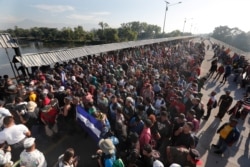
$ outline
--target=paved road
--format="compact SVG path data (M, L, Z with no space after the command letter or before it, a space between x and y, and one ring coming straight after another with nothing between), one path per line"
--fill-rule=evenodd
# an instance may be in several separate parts
M203 163L202 167L250 167L250 160L249 145L250 139L248 136L250 120L249 115L244 122L240 121L239 125L241 132L240 140L232 147L226 151L224 156L221 157L213 153L213 151L210 147L211 144L217 142L218 136L216 133L217 128L222 124L229 120L227 114L222 122L221 122L213 117L217 114L218 108L213 110L209 120L205 122L201 122L202 127L199 134L200 138L199 143L197 147L201 154ZM72 147L76 150L76 154L82 158L79 163L79 167L97 167L96 161L90 158L92 154L94 154L97 148L96 144L90 137L86 137L84 133L80 131L76 134L72 136L68 135L63 136L58 139L53 139L46 137L41 129L37 129L34 134L37 138L37 148L44 152L48 163L48 167L52 167L56 161L58 156L64 152L67 147ZM214 89L217 93L217 98L224 93L224 90L231 90L235 101L242 98L243 90L237 85L231 82L232 78L229 78L229 84L221 85L210 80L208 82L205 86L205 90L202 90L203 96L202 102L206 103L209 97L208 94ZM206 74L210 66L212 55L212 50L208 50L204 61L202 65L202 76ZM206 40L206 44L210 43Z
M208 167L250 167L250 153L249 151L250 137L248 137L250 124L250 119L248 114L246 121L240 120L238 126L241 132L240 140L232 147L227 150L223 156L219 156L213 153L213 149L210 147L212 143L216 143L219 137L216 133L217 128L223 124L223 123L227 122L229 118L227 114L225 116L222 121L214 117L218 111L218 107L212 110L212 113L208 121L201 122L202 127L198 135L200 136L200 140L197 148L200 152L202 157L203 165L201 166ZM203 96L202 101L206 104L209 98L209 93L214 90L217 92L216 98L218 99L224 92L226 90L232 90L231 94L234 100L233 106L236 101L242 98L245 91L246 90L239 87L241 86L232 82L233 76L230 76L227 83L225 85L221 85L219 81L215 82L210 79L204 87L206 89L202 90ZM202 72L201 76L205 76L210 66L210 65L213 54L212 50L206 51L206 56L202 66L201 72ZM206 44L210 43L206 40Z

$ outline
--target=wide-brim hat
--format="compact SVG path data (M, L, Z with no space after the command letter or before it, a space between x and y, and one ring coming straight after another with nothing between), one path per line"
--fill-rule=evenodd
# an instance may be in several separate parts
M111 140L112 139L102 139L98 142L100 143L98 144L101 150L107 155L114 154L115 152L115 147Z
M30 100L27 104L27 108L28 112L34 112L34 111L37 106L37 104L35 102L31 101Z

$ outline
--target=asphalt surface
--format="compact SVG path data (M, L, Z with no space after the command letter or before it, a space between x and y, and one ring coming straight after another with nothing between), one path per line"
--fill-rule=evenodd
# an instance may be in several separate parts
M226 114L222 121L219 120L214 117L218 111L218 107L213 109L209 120L201 122L201 128L198 134L200 138L199 143L197 147L201 155L201 159L204 163L200 167L250 167L250 154L249 149L250 137L248 137L249 133L249 129L250 119L248 115L245 121L241 120L238 125L241 132L240 138L238 142L228 149L226 151L223 156L219 156L213 153L213 149L211 148L211 144L217 142L218 138L216 131L219 126L228 121L229 117ZM57 159L67 148L71 147L75 149L76 155L80 155L79 167L97 167L97 162L90 158L93 153L94 155L97 148L97 144L93 141L91 137L86 135L80 127L78 132L73 135L66 134L61 136L57 138L51 138L46 136L42 128L38 127L34 129L33 134L36 138L37 148L43 152L48 163L48 167L52 167L56 163ZM209 98L209 93L214 90L217 92L217 99L223 94L225 90L232 90L231 94L234 99L234 103L243 97L244 89L240 88L240 86L232 82L232 76L230 76L227 83L223 85L220 84L219 81L215 82L210 79L204 87L206 88L202 90L203 95L202 100L205 105ZM206 51L206 55L205 59L202 64L201 72L201 76L204 76L208 72L213 54L210 46L210 50ZM206 44L212 44L208 41L205 41Z
M218 107L212 110L210 118L206 121L201 122L201 128L198 134L200 138L197 148L200 152L203 163L202 167L250 167L250 156L249 147L250 141L249 132L250 122L249 113L245 120L239 120L238 127L241 133L240 138L237 143L230 147L225 151L224 155L220 156L214 153L213 152L213 148L211 148L211 144L216 144L219 136L216 131L220 126L229 120L229 116L227 113L221 122L218 118L214 118L218 111ZM212 79L208 80L202 91L203 95L202 100L205 105L209 98L209 94L213 91L217 91L216 99L219 99L220 96L225 93L225 90L230 90L234 101L232 105L233 106L237 100L241 100L246 90L240 87L240 84L235 83L231 80L233 80L233 74L228 78L228 82L224 85L220 83L222 76L221 76L220 80L216 82ZM201 76L205 76L209 70L211 61L212 60L213 52L210 46L210 50L206 51L206 55L205 59L202 64L201 72ZM205 43L208 44L212 44L206 40Z
M62 134L58 136L50 137L46 136L45 133L44 128L41 126L35 126L32 130L32 134L36 139L36 148L40 150L40 151L44 153L48 166L49 167L53 167L56 163L59 156L64 153L66 149L72 147L75 151L75 155L80 156L80 160L78 164L78 167L97 167L97 161L93 159L91 159L91 155L95 154L96 151L98 147L97 148L97 143L95 143L93 139L84 132L80 126L76 133L72 134Z

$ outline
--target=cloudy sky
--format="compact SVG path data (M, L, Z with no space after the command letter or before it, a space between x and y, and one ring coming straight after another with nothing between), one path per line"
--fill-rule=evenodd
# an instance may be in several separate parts
M81 24L85 30L89 30L93 28L100 28L97 23L102 22L108 23L110 27L115 28L119 27L121 23L125 23L133 21L138 21L156 25L163 27L166 4L165 0L0 0L0 29L13 28L14 25L26 28L32 26L41 26L56 27L60 28L64 26L69 26L73 27ZM165 32L169 32L177 29L181 31L189 32L196 33L209 33L213 31L215 27L222 25L226 25L232 28L237 27L246 32L250 31L250 25L248 17L250 14L249 10L250 2L249 0L181 0L182 3L178 4L179 0L169 0L168 9L166 16ZM185 29L184 27L184 21L186 19Z

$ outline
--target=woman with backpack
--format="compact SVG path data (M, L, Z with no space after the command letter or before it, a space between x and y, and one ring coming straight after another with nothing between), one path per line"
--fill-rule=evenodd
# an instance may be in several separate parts
M210 116L212 109L217 107L217 101L215 97L216 93L215 91L212 91L210 95L209 102L208 100L207 107L207 112L206 116L203 117L203 120L208 120L208 119Z

